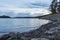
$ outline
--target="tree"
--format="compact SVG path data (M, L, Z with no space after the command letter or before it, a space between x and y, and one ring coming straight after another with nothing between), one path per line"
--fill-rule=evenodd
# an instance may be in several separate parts
M51 11L53 14L56 13L57 4L57 0L53 0L50 6L51 10Z
M57 10L59 14L60 12L60 2L58 2Z

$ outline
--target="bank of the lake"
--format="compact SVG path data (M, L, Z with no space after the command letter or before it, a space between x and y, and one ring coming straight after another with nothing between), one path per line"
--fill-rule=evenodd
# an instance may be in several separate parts
M0 36L0 40L32 40L34 38L38 39L36 40L43 38L45 38L47 40L60 40L60 14L49 14L51 15L47 15L39 18L46 19L52 20L53 21L49 23L41 26L41 27L35 30L27 32L21 33L17 32L17 33L12 32L8 34L6 34L1 37Z

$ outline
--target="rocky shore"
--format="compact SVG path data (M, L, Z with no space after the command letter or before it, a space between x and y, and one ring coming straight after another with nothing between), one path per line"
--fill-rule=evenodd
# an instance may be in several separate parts
M22 33L16 32L18 33L12 32L8 34L6 34L1 37L0 36L0 40L60 40L60 14L49 14L51 15L47 15L40 18L45 19L51 20L53 21L49 23L41 26L41 27L35 30L27 32Z

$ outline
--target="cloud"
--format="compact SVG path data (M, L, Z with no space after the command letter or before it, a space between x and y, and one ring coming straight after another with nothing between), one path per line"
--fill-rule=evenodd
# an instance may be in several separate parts
M9 15L12 13L12 14L15 14L13 16L17 16L19 13L29 13L30 15L34 16L35 14L42 14L42 15L49 14L51 12L46 9L43 8L0 8L0 10L2 12L2 14L7 14L7 13L10 13ZM12 15L11 15L12 16ZM37 16L37 15L36 15Z
M1 13L0 14L6 14L6 12L13 12L15 14L13 15L18 15L18 13L23 13L21 12L26 13L34 14L35 12L41 12L39 13L43 12L41 10L47 10L51 2L51 0L0 0L0 11ZM37 11L37 10L38 10L39 11ZM45 12L46 11L44 11L44 12Z
M1 6L6 7L13 7L26 8L31 8L29 7L34 8L36 8L34 7L40 8L40 6L43 6L45 4L50 4L51 0L0 0L0 7L3 7ZM36 6L32 6L32 4L34 5Z
M48 4L36 3L32 3L33 6L36 6L40 7L40 6L44 7L48 7Z

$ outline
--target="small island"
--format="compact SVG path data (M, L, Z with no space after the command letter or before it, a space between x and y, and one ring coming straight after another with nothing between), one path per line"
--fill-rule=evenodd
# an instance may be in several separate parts
M1 16L0 17L1 18L12 18L9 16L3 15Z

